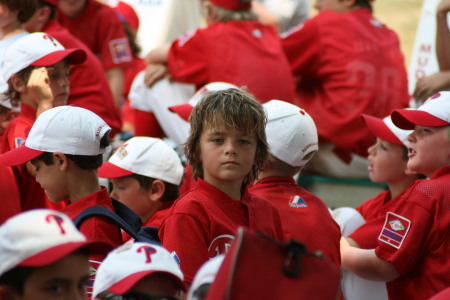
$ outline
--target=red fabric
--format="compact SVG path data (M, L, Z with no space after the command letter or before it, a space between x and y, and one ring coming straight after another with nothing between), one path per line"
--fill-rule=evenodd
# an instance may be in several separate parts
M367 149L373 142L374 137L360 118L361 113L383 118L396 108L403 108L408 105L409 97L407 89L407 75L397 35L392 31L374 19L368 9L358 9L347 13L340 13L332 11L323 11L300 26L282 40L283 47L292 67L296 83L299 106L305 109L315 120L320 138L334 144L343 149L367 157Z
M154 114L150 112L141 111L141 110L134 109L135 129L135 136L145 136L159 138L164 138L164 133L157 120Z
M132 61L132 56L127 37L122 26L122 24L114 9L107 5L94 0L88 0L86 9L78 16L74 18L67 17L59 10L57 16L58 21L74 35L90 48L95 55L100 58L105 70L113 68L126 66Z
M387 283L389 299L427 299L450 286L450 261L449 257L450 241L450 196L449 192L450 186L450 167L443 167L436 171L429 180L417 180L406 193L404 193L398 201L396 207L390 210L391 216L400 220L405 230L394 229L395 233L403 237L398 249L382 239L384 228L391 228L389 221L385 224L378 240L378 246L375 251L376 255L384 260L392 262L401 275L395 280Z
M314 251L318 250L322 251L327 259L331 261L340 268L341 263L340 256L340 242L341 234L339 226L333 219L327 207L322 200L297 185L293 178L279 177L270 177L262 180L249 189L250 193L265 199L273 204L277 209L281 217L283 230L287 239L294 239L304 243L309 250ZM295 202L299 196L301 201Z
M20 190L12 169L11 167L4 165L0 162L0 193L1 197L0 206L0 225L6 221L9 218L21 212L21 201Z
M446 300L450 299L450 287L448 288L436 295L429 299L432 300Z
M80 225L80 231L86 236L88 240L97 240L109 242L115 247L123 244L120 230L117 226L109 222L103 217L94 216L87 219ZM102 187L100 191L96 192L74 202L69 204L64 208L60 210L65 213L73 220L85 209L92 206L102 206L107 208L114 212L112 201L105 187ZM90 256L90 260L102 261L107 253L102 254Z
M408 188L401 194L392 200L391 198L390 191L384 191L373 198L366 201L356 208L364 218L366 222L352 233L349 237L356 241L362 249L373 249L377 247L377 240L386 218L386 213L395 207L399 199L401 199L402 195L408 191Z
M72 65L70 73L70 95L68 100L68 104L73 104L91 110L102 118L112 129L111 138L121 131L121 116L116 108L112 94L105 74L98 59L90 49L85 46L82 42L70 33L67 29L62 26L55 20L51 20L44 26L43 31L53 36L66 48L79 48L84 50L87 54L87 58L85 62L79 65Z
M124 69L124 87L122 96L125 101L122 107L122 121L131 123L135 126L135 114L134 109L131 108L130 103L128 96L133 81L136 76L140 71L145 70L146 66L145 61L141 58L134 56L130 66Z
M293 102L295 98L294 85L288 62L283 52L278 35L274 28L252 21L231 21L224 23L215 23L205 28L189 33L173 42L169 52L168 63L171 76L175 81L196 84L198 88L210 82L222 81L231 83L240 87L247 86L248 90L261 102L277 99Z
M193 176L192 171L191 165L187 164L184 169L183 180L180 186L180 195L182 195L192 189L196 185L196 181Z
M27 137L36 118L37 110L23 103L21 105L21 111L17 118L16 118L9 123L3 135L1 144L2 148L1 153L4 153L14 149L25 143ZM47 199L45 192L41 187L29 173L26 167L26 163L22 165L13 167L12 169L21 193L21 209L24 211L36 208L41 208L50 207L50 203Z
M271 204L264 200L251 195L246 190L240 201L233 200L227 195L199 178L196 187L175 201L168 216L162 224L159 231L159 236L164 247L171 252L175 252L180 261L180 266L184 274L186 283L191 283L199 267L208 259L227 252L234 238L235 231L239 225L246 226L253 230L262 232L278 240L284 239L279 216L276 210Z

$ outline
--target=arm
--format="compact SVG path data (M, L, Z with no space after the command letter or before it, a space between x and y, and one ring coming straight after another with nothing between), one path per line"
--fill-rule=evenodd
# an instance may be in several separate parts
M149 64L155 63L162 64L167 64L168 60L168 56L171 45L172 44L168 44L161 46L154 49L149 52L144 58L146 63Z
M107 70L106 73L107 78L113 97L116 107L119 107L122 99L122 95L124 86L124 72L122 67L115 67L117 68L112 68Z
M450 0L442 0L439 4L436 11L437 28L436 41L436 52L439 65L441 71L450 70L450 34L448 25L447 20L447 14L450 10Z
M54 99L52 91L50 85L50 81L46 67L42 67L33 70L27 83L27 88L30 101L35 105L36 105L37 113L36 117L40 115L43 112L53 107L54 105L53 101ZM57 103L60 105L64 105L67 103Z
M365 249L359 249L351 246L345 238L341 238L341 267L352 272L361 277L368 280L379 281L391 281L395 279L400 275L393 264L377 257L374 249L367 250Z

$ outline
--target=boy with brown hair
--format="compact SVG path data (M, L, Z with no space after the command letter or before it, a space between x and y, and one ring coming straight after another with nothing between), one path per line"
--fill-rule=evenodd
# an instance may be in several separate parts
M243 225L255 231L262 232L278 240L284 239L279 216L275 208L264 200L251 195L246 188L249 183L253 182L263 165L268 153L265 131L266 116L262 107L254 97L246 92L238 89L228 89L214 92L206 92L193 110L190 117L191 129L190 135L186 143L185 152L197 182L195 186L176 201L160 229L159 236L164 247L175 254L178 258L187 283L191 283L199 267L210 258L225 253L234 239L234 235L238 226Z
M97 169L101 166L103 159L102 155L109 144L108 135L111 129L100 117L88 110L73 106L59 106L46 111L39 116L33 126L24 145L1 155L0 160L7 165L19 165L30 161L35 168L36 180L45 191L50 201L54 203L64 202L69 203L61 211L67 214L71 219L75 219L85 208L93 206L103 206L114 212L112 201L105 187L100 187L97 173ZM107 241L116 247L122 244L120 229L102 217L90 217L80 225L80 230L89 240L93 239ZM94 263L102 260L105 256L95 256L90 258Z
M436 294L450 285L449 233L450 223L450 199L448 191L450 179L450 92L440 92L431 97L417 109L409 110L395 110L392 114L392 119L395 125L404 129L414 129L413 133L408 136L409 146L409 158L407 166L410 170L427 176L431 179L417 180L399 199L396 206L391 208L386 214L385 221L378 238L376 249L361 249L350 246L345 239L341 239L341 249L342 267L364 278L371 280L387 281L387 286L389 299L427 299Z

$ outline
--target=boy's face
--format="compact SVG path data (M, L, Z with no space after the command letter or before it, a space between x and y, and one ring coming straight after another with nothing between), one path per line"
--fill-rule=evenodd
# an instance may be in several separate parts
M69 195L66 185L66 177L64 173L60 171L59 164L54 156L52 165L46 165L43 161L39 160L32 160L31 163L35 168L36 175L35 179L41 186L44 190L48 197L50 201L56 203L68 199Z
M55 263L48 266L38 268L32 272L26 281L24 286L24 290L22 295L13 292L13 300L31 300L74 299L86 299L85 289L89 278L89 265L87 255L79 252L75 252Z
M250 171L254 163L257 144L256 137L252 134L245 134L233 128L212 128L206 125L200 137L200 157L203 168L203 179L210 184L218 188L236 184L236 187L240 187L244 178Z
M52 93L54 99L53 104L54 107L64 105L66 106L69 95L70 90L69 75L69 66L68 61L64 60L46 68L48 76L50 82L49 83Z
M403 158L404 154L404 151L402 147L379 138L377 138L376 143L368 149L369 156L368 157L369 165L368 170L370 179L374 182L392 184L402 180L406 177L405 171L407 167L407 160Z
M429 177L439 168L450 165L450 147L449 126L437 127L425 127L416 125L413 133L408 136L408 140L410 144L409 148L409 153L408 168L413 171L423 174Z
M169 297L178 298L180 295L180 289L177 284L175 280L170 275L162 273L157 273L145 277L132 287L129 292L136 292L155 297Z
M118 200L126 205L143 219L143 223L148 219L149 215L153 210L152 203L149 198L149 191L144 190L140 185L137 179L129 176L123 177L110 179L113 186L110 196Z
M10 24L15 23L13 22L18 22L18 11L11 11L6 4L2 3L0 3L0 27L3 28Z
M70 18L74 18L81 14L84 11L87 4L89 0L60 0L58 8L64 15Z

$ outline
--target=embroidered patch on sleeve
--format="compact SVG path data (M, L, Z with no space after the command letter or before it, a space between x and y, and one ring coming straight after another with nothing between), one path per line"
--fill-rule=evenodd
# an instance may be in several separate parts
M181 47L185 45L186 43L187 42L196 34L197 30L198 29L194 29L194 30L189 31L183 35L179 38L178 39L178 43L179 47Z
M391 212L388 212L386 216L385 223L378 239L379 240L394 247L394 248L399 249L407 235L411 225L411 221L403 217L398 215Z
M308 207L308 206L304 199L297 195L295 195L292 200L289 204L290 207L297 207L295 208L302 207Z
M25 145L25 139L21 138L15 138L15 148L17 148L23 145L24 143Z
M109 45L112 61L116 64L124 63L125 62L129 62L132 60L131 51L128 42L129 41L125 38L120 38L118 39L110 40Z

